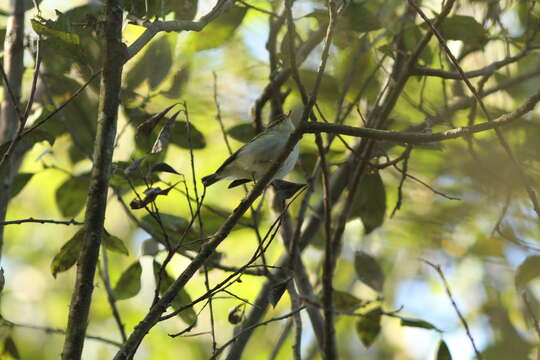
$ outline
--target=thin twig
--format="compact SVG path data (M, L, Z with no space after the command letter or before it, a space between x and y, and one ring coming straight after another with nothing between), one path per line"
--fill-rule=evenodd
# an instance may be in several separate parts
M467 336L471 343L474 350L476 356L478 360L482 360L483 358L476 346L474 339L471 334L469 326L466 320L461 312L458 307L451 292L449 285L443 272L440 266L430 262L430 261L424 259L423 261L430 266L437 272L441 279L445 288L448 297L451 302L453 307L461 322L465 329Z
M0 222L0 226L13 225L17 224L15 225L26 223L52 224L67 225L84 225L84 222L80 222L73 219L67 221L63 221L48 219L36 219L31 217L31 218L17 220L5 221Z
M15 328L19 328L35 330L42 331L48 334L58 334L65 335L66 331L63 329L27 324L9 321L4 319L0 324L0 326ZM99 336L89 335L85 335L85 338L101 342L118 347L122 347L122 344L116 341L105 338Z
M104 285L107 294L107 298L114 318L117 324L123 343L127 339L124 325L121 319L120 314L116 305L116 300L111 286L109 273L108 262L107 250L102 246L102 259L103 267L99 269L99 273Z
M267 324L278 321L283 320L295 315L301 311L305 308L303 305L302 307L294 310L284 315L277 317L252 325L241 330L238 334L228 341L223 345L217 349L216 353L209 360L216 359L220 355L223 350L231 344L236 341L236 339L240 336L245 332L258 327L267 325Z

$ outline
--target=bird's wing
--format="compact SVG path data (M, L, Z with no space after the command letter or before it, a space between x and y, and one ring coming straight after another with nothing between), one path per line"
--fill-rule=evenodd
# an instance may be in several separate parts
M254 141L247 144L238 151L242 152L241 157L247 156L246 157L247 162L262 163L273 161L287 142L288 136L284 136L279 134L264 134Z
M215 173L218 174L226 168L230 163L234 161L240 152L245 146L245 145L239 149L226 159L218 169L217 169Z

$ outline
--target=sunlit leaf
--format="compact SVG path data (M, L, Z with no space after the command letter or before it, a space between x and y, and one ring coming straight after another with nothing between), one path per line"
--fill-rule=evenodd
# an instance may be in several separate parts
M357 334L363 345L367 348L371 346L379 334L381 329L380 320L381 322L381 312L380 308L377 308L372 311L366 314L359 319L356 323L356 330Z
M165 270L161 274L161 280L159 280L160 270L161 266L158 262L154 261L153 266L154 275L156 282L160 284L159 289L160 293L162 294L171 286L174 280ZM192 301L190 296L184 288L177 294L171 303L171 307L176 310L190 304ZM194 310L192 306L188 308L183 310L178 314L183 321L189 325L193 324L197 322L197 315Z
M128 299L137 295L141 288L141 281L142 267L139 261L136 261L128 267L122 274L118 280L113 291L115 298L118 300Z
M87 174L83 175L71 177L58 187L55 193L56 204L64 217L74 217L84 208L88 191L90 180L90 176Z
M51 264L51 272L54 278L58 273L66 271L72 267L76 263L84 240L85 234L85 228L81 228L69 241L64 244L60 250L54 257Z
M366 234L370 233L375 229L383 224L386 210L386 194L384 185L378 172L376 173L370 173L363 176L355 195L355 200L351 212L351 218L360 218L363 222Z
M242 22L247 11L246 7L233 6L215 20L211 22L200 32L192 32L188 40L188 46L191 50L196 51L206 50L216 48L222 45L233 36L236 30Z
M384 283L384 275L382 270L380 266L376 260L370 255L362 251L356 251L355 254L354 264L357 275L360 280L367 285L378 292L382 292Z
M521 290L532 280L540 276L540 256L536 255L534 256L530 256L525 259L522 264L520 264L517 270L515 277L515 283L517 288Z

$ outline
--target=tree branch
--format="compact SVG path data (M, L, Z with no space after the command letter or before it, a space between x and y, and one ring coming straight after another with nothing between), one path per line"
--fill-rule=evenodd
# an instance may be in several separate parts
M97 133L94 145L93 163L92 172L86 207L85 221L87 229L77 264L77 276L71 302L65 341L62 356L62 360L77 360L81 358L93 289L93 284L103 232L103 228L107 199L107 193L116 134L118 106L120 96L122 67L125 57L125 48L121 41L122 13L118 0L106 0L106 15L105 34L106 40L103 71L100 89L100 96Z
M534 109L536 105L540 100L540 88L536 93L526 100L524 104L515 110L490 121L469 126L461 127L435 133L426 133L406 132L383 130L371 128L363 128L327 123L310 123L302 125L301 130L304 133L319 133L323 132L337 134L348 135L363 138L409 144L419 144L442 141L470 136L472 134L495 129L510 124Z

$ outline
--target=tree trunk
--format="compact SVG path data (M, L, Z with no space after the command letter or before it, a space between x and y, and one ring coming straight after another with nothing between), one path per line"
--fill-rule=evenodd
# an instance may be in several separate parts
M92 296L94 276L99 255L99 249L103 233L108 188L117 124L117 116L121 83L122 65L126 57L126 50L121 41L122 13L118 0L106 0L106 17L105 34L106 40L103 70L101 82L97 132L94 144L92 175L88 194L85 218L86 230L84 242L79 256L77 268L77 276L71 302L65 341L62 354L62 360L74 360L81 359Z
M24 37L24 2L19 0L11 0L9 9L10 15L8 20L4 45L4 72L6 73L10 91L15 99L15 105L8 91L8 85L4 80L4 98L2 101L0 115L0 144L4 144L13 138L17 130L19 122L19 114L16 107L19 107L21 90L22 77L24 69L23 63ZM6 160L0 169L0 222L5 220L8 205L10 198L10 191L12 182L19 169L24 151L19 144L10 158ZM0 260L2 256L3 242L3 225L0 225Z

